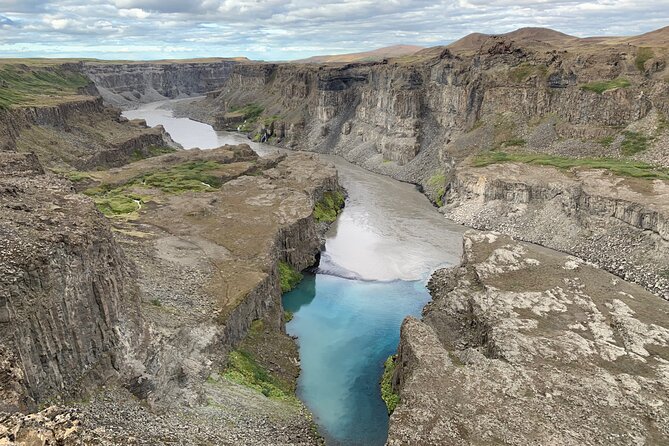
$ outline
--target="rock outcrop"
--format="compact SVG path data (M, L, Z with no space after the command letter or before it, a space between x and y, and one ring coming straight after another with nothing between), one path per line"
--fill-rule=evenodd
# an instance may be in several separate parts
M445 213L455 221L474 228L499 231L509 235L578 256L630 281L638 283L669 301L669 209L667 200L669 185L666 181L615 177L603 170L584 170L564 171L555 168L508 163L478 168L461 166L453 178L446 200Z
M577 258L513 240L497 233L470 232L465 235L463 264L459 268L437 271L428 285L435 300L425 308L422 322L409 317L402 326L395 381L401 400L391 419L388 445L439 444L467 445L501 443L506 444L619 445L664 444L669 440L668 388L669 303L637 286L623 281Z
M138 103L145 103L168 99L181 98L200 95L220 88L228 78L234 67L245 59L222 59L214 61L131 63L99 63L89 62L82 64L82 70L94 83L107 104L120 107L126 107Z
M142 333L138 294L133 267L116 243L107 222L88 199L74 192L69 182L45 173L34 155L0 153L0 253L0 347L2 362L0 385L2 400L0 411L30 410L50 398L77 396L88 386L92 387L125 372L124 360L130 351L141 343Z

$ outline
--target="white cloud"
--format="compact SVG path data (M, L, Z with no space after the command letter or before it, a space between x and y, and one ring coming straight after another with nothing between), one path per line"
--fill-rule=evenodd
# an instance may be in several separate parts
M430 45L445 44L471 32L502 33L524 26L546 26L574 35L638 34L669 24L669 0L642 2L634 0L325 0L28 0L0 0L0 55L45 56L76 52L81 56L110 57L123 53L124 58L150 58L245 55L252 58L277 59L304 57L315 54L351 52L400 43Z
M119 16L129 18L141 19L145 19L152 14L140 8L133 8L129 9L119 9Z

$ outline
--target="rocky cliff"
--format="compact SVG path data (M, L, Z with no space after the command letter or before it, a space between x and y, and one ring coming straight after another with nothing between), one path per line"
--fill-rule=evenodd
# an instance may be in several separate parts
M471 232L465 235L463 264L457 269L437 271L428 285L435 300L425 308L422 322L410 317L403 323L395 379L401 400L390 421L389 445L428 444L508 444L619 445L664 444L669 440L669 413L666 406L669 377L666 370L669 340L669 303L635 285L630 284L576 258L514 240L496 233Z
M36 153L44 167L60 170L88 169L118 166L133 160L146 157L170 147L177 147L161 126L149 129L143 122L129 122L121 116L121 110L105 106L94 84L81 74L83 64L51 64L39 65L3 64L0 71L3 88L14 92L6 98L0 94L0 151L17 151L25 153Z
M501 166L494 165L478 168L461 166L456 173L446 198L445 213L458 222L479 229L497 230L515 237L576 255L628 280L638 283L655 293L669 300L669 210L666 198L669 193L669 184L665 181L615 177L601 170L578 170L567 172L551 167L533 166L517 163L508 163Z
M621 134L621 129L641 120L653 111L666 114L669 85L663 80L666 75L665 49L654 49L650 58L639 65L639 48L625 45L564 46L536 45L503 37L488 37L474 53L446 48L381 63L316 66L294 64L243 64L235 66L222 89L190 109L205 108L209 114L209 121L220 128L245 105L256 104L263 112L250 128L254 132L264 131L284 145L307 150L340 154L357 163L404 180L426 184L435 171L449 167L463 157L479 151L522 142L530 149L554 153L579 144L581 157L605 150L597 139Z
M0 153L0 253L0 347L2 362L0 389L2 396L1 411L30 410L52 398L80 396L86 389L128 372L125 362L131 350L142 342L142 333L138 294L133 267L114 240L108 224L88 199L75 193L68 182L46 174L34 155Z
M225 83L236 64L244 59L223 59L212 61L135 63L114 63L110 62L100 63L84 62L82 70L94 83L107 104L122 107L127 107L138 102L143 103L161 100L201 95L219 88Z

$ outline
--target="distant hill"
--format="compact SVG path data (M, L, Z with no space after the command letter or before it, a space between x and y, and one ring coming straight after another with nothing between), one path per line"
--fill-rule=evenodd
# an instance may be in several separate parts
M533 27L526 27L508 33L497 35L492 35L480 33L472 33L448 45L447 48L457 51L465 51L478 50L487 39L494 36L500 36L512 39L521 44L543 43L552 45L565 43L577 40L579 38L547 28Z
M385 58L390 58L404 56L413 54L423 49L423 47L412 45L395 45L370 51L337 55L329 55L315 56L308 58L293 61L299 63L339 63L362 62L370 62L379 61Z
M657 30L629 38L625 38L625 42L636 46L663 47L669 47L669 26L666 26Z

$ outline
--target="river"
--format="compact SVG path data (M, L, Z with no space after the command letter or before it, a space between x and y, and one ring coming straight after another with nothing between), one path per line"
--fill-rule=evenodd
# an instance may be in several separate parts
M372 173L335 156L319 155L326 162L333 163L338 169L340 181L348 193L345 209L327 234L325 251L316 274L307 274L297 288L284 296L283 305L295 315L287 327L288 333L298 338L302 371L298 383L298 397L309 407L328 445L383 445L387 437L388 417L380 395L379 382L384 360L397 349L401 321L408 315L418 316L430 297L424 285L432 271L439 266L454 265L459 261L463 228L446 220L414 186ZM143 118L152 126L162 124L175 140L187 149L195 147L206 149L226 144L247 143L261 155L283 149L251 142L241 134L214 131L211 126L184 118L173 118L169 101L145 105L123 114L130 119Z

